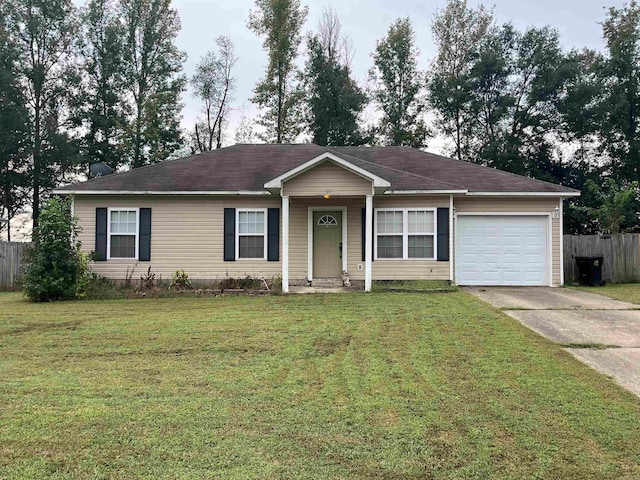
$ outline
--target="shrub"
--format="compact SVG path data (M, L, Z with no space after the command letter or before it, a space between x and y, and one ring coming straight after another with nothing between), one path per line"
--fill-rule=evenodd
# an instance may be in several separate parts
M173 275L172 279L171 288L182 289L186 289L191 288L191 281L189 278L187 273L183 270L177 270Z
M71 199L51 198L42 210L38 220L38 225L34 228L32 245L26 250L25 261L26 266L23 283L25 294L32 300L37 302L77 298L83 287L84 280L88 272L88 258L80 250L80 242L76 240L79 231L75 218L71 213Z

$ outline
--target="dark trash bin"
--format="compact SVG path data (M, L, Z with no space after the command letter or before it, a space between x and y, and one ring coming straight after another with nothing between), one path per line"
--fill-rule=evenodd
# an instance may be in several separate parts
M578 267L579 275L579 284L586 286L599 286L603 285L602 278L602 270L603 256L580 256L575 258Z

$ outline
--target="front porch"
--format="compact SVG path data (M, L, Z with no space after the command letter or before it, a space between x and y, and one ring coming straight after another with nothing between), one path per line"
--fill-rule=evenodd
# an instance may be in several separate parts
M291 287L341 288L350 285L370 292L372 279L373 243L373 194L360 197L350 196L292 197L284 195L282 199L282 259L282 287L284 292L290 292Z

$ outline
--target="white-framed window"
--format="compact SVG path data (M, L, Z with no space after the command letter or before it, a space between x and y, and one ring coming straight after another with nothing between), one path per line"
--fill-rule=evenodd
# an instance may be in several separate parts
M266 260L267 256L266 240L267 238L267 209L236 209L236 258L239 260L245 259Z
M107 235L107 247L108 259L138 259L139 214L139 208L118 208L108 208Z
M405 260L418 259L436 260L436 209L412 208L381 208L375 210L375 255L374 259L401 259Z

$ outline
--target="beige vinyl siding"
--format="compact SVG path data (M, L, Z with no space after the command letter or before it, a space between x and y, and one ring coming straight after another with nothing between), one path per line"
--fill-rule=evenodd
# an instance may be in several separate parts
M509 213L540 213L546 215L551 214L558 206L558 197L521 198L503 197L454 197L454 206L457 214L464 213L498 213L502 212ZM552 281L553 285L560 285L560 271L561 267L560 248L560 219L552 219L552 238L551 242L552 256Z
M324 207L328 210L343 207L347 207L347 270L352 280L364 280L364 264L362 260L361 237L361 211L365 204L364 197L360 198L332 198L327 200L323 199L294 198L290 199L290 225L289 248L290 255L289 266L289 276L292 281L297 281L306 279L308 275L308 223L309 207ZM357 268L358 264L363 264L363 269L359 272Z
M87 196L77 195L73 204L82 230L79 236L83 251L89 252L95 249L95 222L96 208L123 207L152 208L151 262L142 262L131 260L110 260L103 262L93 262L91 266L95 273L114 279L126 279L127 269L134 269L133 280L138 280L148 267L164 279L169 279L177 269L184 269L192 279L220 279L226 276L235 277L253 276L270 278L281 273L281 262L242 260L227 262L223 261L223 208L258 208L281 207L280 199L259 197L248 198L230 197L164 196L160 195L144 196Z
M321 197L328 192L333 196L349 196L370 195L372 192L372 182L364 178L330 162L325 162L283 183L282 195L289 196L312 196Z
M374 261L372 265L372 280L409 280L413 279L428 280L450 280L450 263L446 261L424 260L400 260L380 259ZM449 208L449 195L444 196L392 196L374 197L374 208L410 208L414 207L423 208Z

